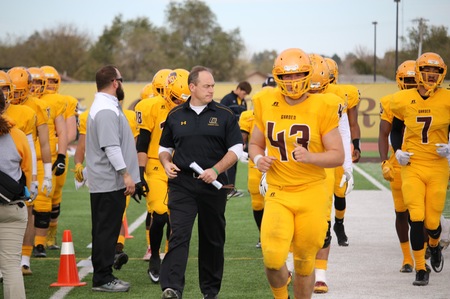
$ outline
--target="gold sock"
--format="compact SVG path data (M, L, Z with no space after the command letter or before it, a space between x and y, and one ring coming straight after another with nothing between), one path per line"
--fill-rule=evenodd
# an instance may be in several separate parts
M31 256L33 248L34 247L30 245L23 245L22 248L22 255L25 256Z
M327 260L317 259L316 258L315 267L316 269L327 270L327 262L328 262Z
M291 278L289 275L286 285L279 288L275 288L271 286L271 289L274 296L274 299L285 299L289 297L288 286L291 280Z
M416 271L422 270L426 270L425 263L425 249L424 249L416 251L417 250L413 250L413 254L415 261L415 267Z
M428 243L430 247L434 247L438 246L439 242L439 239L435 239L431 237L429 237Z
M345 210L335 210L335 218L340 219L338 220L343 220L345 215L345 211L347 210L343 209Z
M402 242L404 243L400 243L400 244L404 259L403 260L403 264L410 264L412 267L414 264L413 258L412 256L409 242Z

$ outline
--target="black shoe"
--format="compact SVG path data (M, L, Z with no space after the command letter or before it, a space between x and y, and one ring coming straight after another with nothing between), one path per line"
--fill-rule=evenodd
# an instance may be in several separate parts
M444 258L442 254L442 249L440 245L438 245L435 247L428 246L429 249L430 247L430 263L433 270L437 273L441 272L443 268L444 262Z
M166 288L163 292L161 298L162 299L180 299L181 297L181 293L178 291L171 288Z
M35 248L34 246L33 253L34 257L43 258L47 257L46 252L44 245L40 244L38 244Z
M122 266L128 262L128 256L125 252L115 253L113 268L117 270L120 270Z
M424 286L428 285L429 279L429 273L425 270L420 270L416 272L416 279L413 283L413 285L418 286Z
M337 237L339 246L348 246L349 244L347 236L346 236L344 227L343 222L335 222L333 226L333 229Z
M147 272L150 278L153 283L158 283L159 281L160 272L161 260L158 255L154 256L152 255L149 262L149 268Z
M427 246L425 253L425 259L428 260L430 258L431 254L429 246Z
M413 269L412 265L408 264L405 264L401 267L400 272L405 273L410 273L414 270Z

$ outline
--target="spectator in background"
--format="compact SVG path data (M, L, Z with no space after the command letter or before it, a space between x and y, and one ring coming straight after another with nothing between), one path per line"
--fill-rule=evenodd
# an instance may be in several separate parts
M247 104L244 98L251 93L252 89L250 83L246 81L242 81L237 85L236 89L232 91L228 94L223 97L220 103L228 107L235 113L237 121L238 121L242 112L247 110ZM236 177L237 169L237 163L230 168L227 172L229 183L235 186ZM228 198L235 197L243 197L243 192L239 191L234 188L228 193Z

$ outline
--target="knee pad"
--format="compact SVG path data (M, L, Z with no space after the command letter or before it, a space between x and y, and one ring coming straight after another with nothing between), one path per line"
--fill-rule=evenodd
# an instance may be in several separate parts
M436 230L432 230L426 229L427 232L430 237L434 239L439 239L439 238L441 234L442 228L441 229L441 224L439 224L438 228Z
M60 213L60 204L54 206L52 206L51 217L52 220L57 219L59 217Z
M326 237L324 241L324 244L322 248L324 249L329 247L332 239L331 232L330 233L331 225L331 221L328 221L328 227Z
M51 216L51 213L49 212L37 212L33 210L34 218L35 218L34 225L36 228L40 228L45 229L49 227L50 220Z
M346 209L346 202L345 197L339 197L335 195L334 196L334 206L336 210L340 210L341 211Z
M424 247L424 225L423 221L414 221L416 222L411 222L411 227L410 238L411 246L414 251L422 250Z

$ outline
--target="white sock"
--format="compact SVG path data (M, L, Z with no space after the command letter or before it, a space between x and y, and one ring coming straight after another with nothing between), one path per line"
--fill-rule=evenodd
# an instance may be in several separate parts
M326 284L326 270L321 269L317 269L316 267L315 272L315 278L316 282L319 281L325 282Z
M21 263L22 267L23 265L30 266L30 256L24 256L22 255Z

